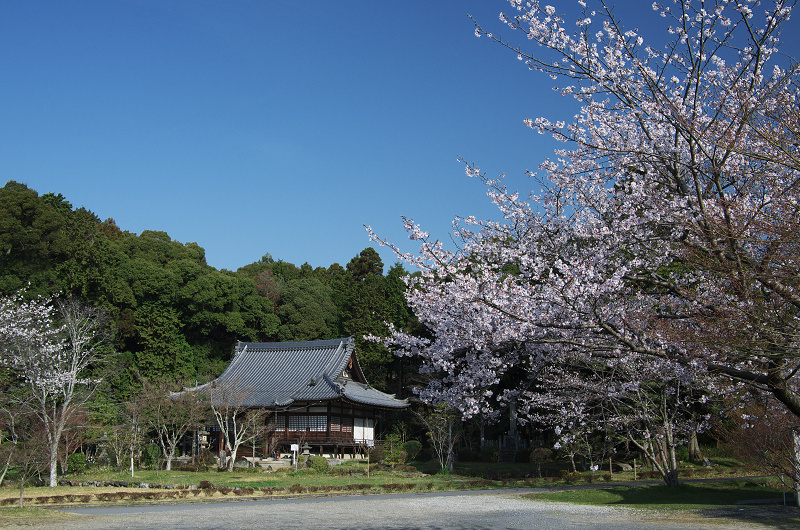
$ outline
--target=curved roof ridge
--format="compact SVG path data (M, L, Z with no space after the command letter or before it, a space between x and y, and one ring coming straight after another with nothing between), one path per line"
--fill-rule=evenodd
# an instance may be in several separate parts
M332 346L337 345L343 341L351 339L352 337L347 338L325 339L291 342L239 342L238 344L246 345L259 350L289 349L300 349L317 348L327 346Z
M240 363L243 355L248 349L248 343L242 343L241 341L237 341L233 357L229 365L217 379L226 379L230 378L229 372L235 371L235 367ZM226 373L228 375L226 378Z
M363 376L355 350L355 339L351 337L313 341L263 343L238 341L231 362L223 373L215 380L202 386L224 383L236 382L249 390L245 405L255 407L280 407L296 402L316 402L337 399L348 399L356 403L387 408L404 408L408 403L380 392L360 380ZM352 358L353 385L344 386L342 376Z
M323 374L334 379L340 375L347 365L354 349L354 339L351 337L350 337L339 340L339 346L330 360L323 370Z

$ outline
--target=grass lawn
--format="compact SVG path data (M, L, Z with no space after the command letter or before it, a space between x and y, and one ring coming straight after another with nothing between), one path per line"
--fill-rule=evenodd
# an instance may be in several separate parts
M793 499L791 493L787 492L787 506L782 506L783 492L782 485L778 479L744 479L714 482L684 483L676 487L670 487L665 485L617 486L590 489L584 488L561 491L553 491L524 495L531 500L543 500L588 505L616 506L640 510L642 521L654 516L659 520L666 516L673 522L685 521L687 525L705 525L712 521L724 521L728 524L739 522L778 528L800 528L800 510L792 506ZM780 499L780 504L760 504L738 505L737 502L757 499Z
M83 474L66 477L71 481L85 484L81 486L35 487L25 487L25 504L34 506L75 504L105 502L119 503L186 500L186 501L239 496L256 497L304 494L358 494L406 491L461 490L502 486L504 482L457 475L428 475L406 466L403 471L371 470L368 477L366 464L355 462L331 468L326 474L307 469L295 472L289 469L272 472L237 468L233 472L219 471L202 472L137 470L132 478L129 473L98 469ZM18 486L5 486L0 488L0 506L16 506L19 498ZM119 487L86 484L87 483L124 482L129 485ZM138 487L145 482L149 487Z
M69 480L82 483L127 482L128 488L97 485L46 487L25 487L26 505L34 507L104 502L109 503L198 501L210 498L257 497L305 494L369 494L405 491L464 490L506 487L536 487L549 488L574 485L603 484L633 480L633 473L584 473L567 481L557 476L558 469L549 470L550 477L539 478L532 466L525 464L491 464L476 462L458 463L453 474L437 474L436 462L421 462L391 470L373 468L367 477L367 463L355 461L330 468L328 472L322 473L309 469L294 470L284 469L272 472L237 468L233 472L211 471L206 472L137 470L132 478L128 472L94 468L84 474L67 476ZM740 499L779 497L782 493L779 486L759 486L744 481L721 483L726 485L683 486L676 488L657 486L630 488L594 489L543 494L537 498L592 504L654 504L660 507L685 504L681 499L691 499L691 506L734 502ZM5 486L0 489L0 511L8 515L8 507L17 506L19 494L18 487ZM713 475L729 477L736 473L747 474L745 469L737 470L719 467ZM707 469L696 475L704 477L712 476ZM148 488L139 487L140 483L148 483Z
M70 514L41 508L31 507L20 508L18 507L5 507L0 510L0 528L15 525L36 525L49 523L54 524L73 519L80 519L82 516L75 514Z
M598 489L576 489L564 491L555 491L531 494L526 497L538 500L546 500L593 505L617 505L661 509L694 509L725 505L733 505L740 501L760 499L783 499L783 491L781 483L776 480L748 480L730 480L717 482L685 483L673 488L665 485L621 486ZM791 503L791 492L786 497Z

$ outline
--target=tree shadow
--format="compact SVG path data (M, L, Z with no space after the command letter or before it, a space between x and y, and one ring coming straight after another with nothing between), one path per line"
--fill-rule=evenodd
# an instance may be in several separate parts
M787 506L783 506L783 492L762 482L752 482L748 481L735 486L729 485L716 487L709 485L681 484L675 487L669 487L665 485L654 485L642 487L621 487L609 489L609 494L617 498L608 502L609 505L648 506L652 507L669 506L680 508L707 519L737 521L762 525L780 529L793 529L800 528L800 510L793 505L794 499L790 492L786 498ZM737 504L743 501L747 504Z

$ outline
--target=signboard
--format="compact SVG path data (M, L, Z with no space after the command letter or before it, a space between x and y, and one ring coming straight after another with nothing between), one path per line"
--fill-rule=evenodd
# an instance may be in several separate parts
M298 452L299 450L299 444L291 444L291 446L290 450L293 452Z

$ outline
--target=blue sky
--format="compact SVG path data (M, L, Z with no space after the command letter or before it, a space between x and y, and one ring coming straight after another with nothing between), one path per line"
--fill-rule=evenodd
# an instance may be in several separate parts
M296 1L119 0L23 1L0 0L0 181L21 181L40 193L55 192L130 231L164 230L174 239L204 246L209 265L234 270L270 253L274 258L315 267L347 262L371 243L362 225L367 224L408 251L417 250L403 232L400 215L411 217L432 233L446 239L454 215L488 217L495 213L479 182L466 178L459 156L476 163L492 177L505 172L509 188L530 191L532 184L524 174L552 153L555 143L523 126L524 118L541 116L569 120L575 110L552 91L549 78L528 72L512 53L475 36L469 14L503 34L497 15L509 5L502 0ZM624 16L639 10L648 22L631 21L640 26L656 19L647 2L628 0L617 4ZM387 266L396 260L388 249L379 249Z

